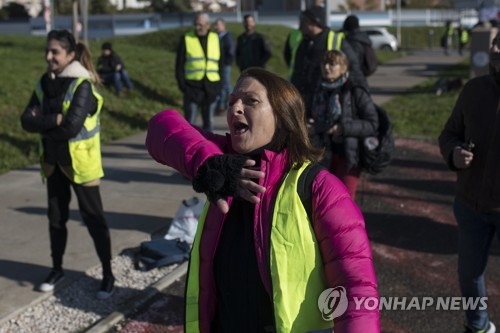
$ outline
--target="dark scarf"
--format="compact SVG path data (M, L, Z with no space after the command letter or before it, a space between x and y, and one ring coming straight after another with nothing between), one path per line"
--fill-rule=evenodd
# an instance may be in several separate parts
M63 77L53 77L49 74L42 75L41 83L42 89L44 93L43 113L47 114L62 113L62 103L66 92L69 86L74 79L75 78Z
M339 122L342 113L342 109L340 100L340 96L343 85L346 83L349 77L349 73L347 72L334 81L321 80L320 90L316 96L315 106L312 111L312 115L314 119L316 133L323 133Z

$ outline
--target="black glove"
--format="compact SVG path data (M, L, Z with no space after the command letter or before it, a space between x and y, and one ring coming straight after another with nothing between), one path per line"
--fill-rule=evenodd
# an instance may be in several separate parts
M214 203L219 199L237 195L238 182L241 178L241 171L245 163L248 158L246 156L225 154L226 155L215 155L206 160L204 164L199 169L197 174L193 180L193 189L197 192L206 194L209 201Z

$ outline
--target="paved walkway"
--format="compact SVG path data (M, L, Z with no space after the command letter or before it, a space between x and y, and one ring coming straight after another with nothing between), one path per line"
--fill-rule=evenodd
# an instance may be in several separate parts
M180 201L194 194L190 184L173 170L155 163L146 152L144 145L145 132L103 146L105 176L101 188L105 209L110 226L114 255L126 248L136 246L153 232L163 227L171 220ZM9 318L29 305L44 299L48 295L34 291L34 287L45 277L51 265L49 250L47 223L45 215L46 201L45 187L40 182L38 165L19 170L16 170L0 176L0 258L0 322ZM394 96L436 74L446 66L460 62L462 58L455 56L446 57L440 52L418 52L380 67L374 76L369 79L375 101L381 105ZM64 265L71 280L79 277L85 270L99 264L89 235L81 222L74 199L71 208L71 220L69 224L69 238ZM224 117L217 117L218 130L225 130Z

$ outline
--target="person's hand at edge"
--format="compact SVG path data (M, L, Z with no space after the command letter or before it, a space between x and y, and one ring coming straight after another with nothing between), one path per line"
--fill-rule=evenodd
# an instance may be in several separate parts
M458 169L462 169L469 168L472 162L474 155L473 153L461 147L458 146L454 148L453 153L453 162L454 166Z
M330 128L331 129L327 132L330 134L334 136L335 137L341 137L343 134L343 129L341 125L339 124L337 124Z

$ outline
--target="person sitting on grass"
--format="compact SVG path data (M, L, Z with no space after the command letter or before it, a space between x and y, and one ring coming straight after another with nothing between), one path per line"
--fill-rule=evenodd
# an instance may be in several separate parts
M113 84L115 88L117 95L122 95L122 80L128 90L132 90L133 85L125 68L125 66L122 60L115 51L113 51L111 43L106 42L101 45L102 53L98 60L97 66L97 70L102 82L106 86Z

